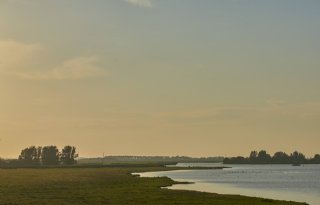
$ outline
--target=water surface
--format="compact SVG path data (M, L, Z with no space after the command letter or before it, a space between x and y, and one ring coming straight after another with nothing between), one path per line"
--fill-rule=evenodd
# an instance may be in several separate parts
M167 188L172 189L177 189L203 191L224 194L236 194L259 197L292 201L306 202L312 205L320 205L320 165L306 165L295 167L297 166L285 165L231 165L231 168L220 170L209 169L207 170L182 170L176 171L154 172L143 173L139 176L146 177L158 177L165 176L171 178L176 181L185 182L194 182L194 184L178 184ZM217 167L222 166L222 164L212 163L183 163L176 166L185 167L199 166L206 167Z

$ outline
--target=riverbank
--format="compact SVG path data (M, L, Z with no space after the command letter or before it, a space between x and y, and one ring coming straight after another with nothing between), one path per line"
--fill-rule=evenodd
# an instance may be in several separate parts
M89 168L70 168L66 169L62 168L34 169L0 169L0 205L8 204L13 205L25 205L42 204L51 205L55 204L68 205L83 205L88 204L92 205L109 204L116 205L125 204L136 205L140 204L161 205L177 204L218 205L243 205L247 204L258 205L266 205L271 203L275 205L299 205L302 203L280 201L242 196L212 194L200 192L161 189L161 187L169 186L178 183L167 177L155 178L142 178L131 175L131 173L157 171L176 170L180 168L168 168L160 166L146 167L127 167L123 166L121 167Z
M289 165L235 165L232 168L220 170L212 170L208 169L204 170L184 170L157 172L140 173L140 177L168 177L179 182L191 182L187 184L177 184L165 188L177 190L185 190L224 194L236 194L245 196L265 198L278 200L282 200L302 202L306 202L312 205L318 205L320 201L319 192L320 185L319 176L320 166L316 165L307 165L299 167L293 167ZM198 164L180 164L176 166L194 166ZM201 166L217 166L217 164L201 164Z

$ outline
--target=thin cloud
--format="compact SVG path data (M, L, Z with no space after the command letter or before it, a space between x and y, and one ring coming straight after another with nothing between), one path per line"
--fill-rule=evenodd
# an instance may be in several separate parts
M47 72L37 73L29 74L31 73L20 73L19 75L21 78L39 80L54 79L56 80L75 79L75 80L80 79L99 77L103 77L107 75L107 73L105 69L97 65L98 61L98 57L77 57L79 58L70 59L65 61L60 65L51 69L50 68Z
M32 80L48 80L50 79L55 80L76 79L74 80L81 79L99 77L103 77L107 75L107 73L105 69L98 65L99 61L98 57L94 56L84 57L78 57L66 60L55 65L51 65L44 69L40 69L36 62L41 62L45 49L41 46L35 44L31 44L23 43L17 41L11 40L6 41L0 41L0 74L5 75L15 76L20 78Z
M58 79L78 79L94 77L102 77L106 75L107 74L104 68L101 67L97 65L98 63L98 57L93 56L91 57L82 57L71 59L66 61L60 66L56 67L49 73L49 77L52 77Z
M36 54L41 52L44 49L40 46L35 44L31 44L23 43L12 40L8 40L4 41L0 41L0 69L1 73L5 73L25 70L26 65L30 65L35 60L36 56Z
M153 6L152 1L153 0L124 0L127 2L131 4L137 5L143 7L151 8Z

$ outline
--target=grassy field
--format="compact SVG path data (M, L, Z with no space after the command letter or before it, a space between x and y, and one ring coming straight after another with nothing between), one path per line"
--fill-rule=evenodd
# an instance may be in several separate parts
M169 168L157 167L108 167L106 168L58 168L36 169L0 169L0 205L70 205L100 205L104 204L121 205L135 205L140 204L161 205L180 205L192 204L199 205L297 205L301 203L277 201L239 196L223 195L205 193L188 191L181 191L160 189L160 187L172 185L174 182L167 178L140 178L129 173L135 172L165 170Z

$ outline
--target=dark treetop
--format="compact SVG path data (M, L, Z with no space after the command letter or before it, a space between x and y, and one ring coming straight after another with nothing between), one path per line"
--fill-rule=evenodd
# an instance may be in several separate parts
M259 152L255 151L252 151L249 156L250 157L243 157L241 156L229 158L225 158L223 162L225 164L320 164L320 155L316 154L313 158L306 158L305 155L297 151L294 152L289 155L284 152L277 152L272 156L268 154L265 150L263 150Z

